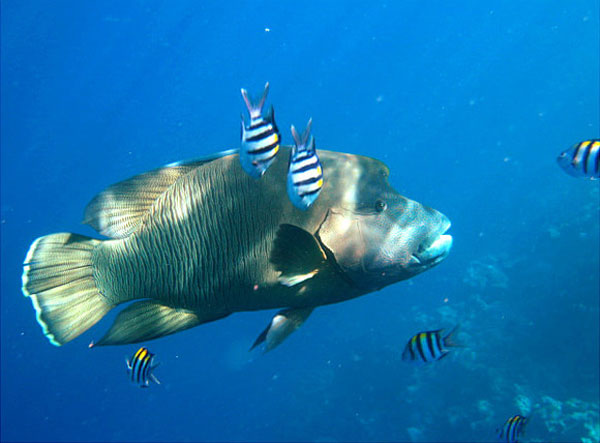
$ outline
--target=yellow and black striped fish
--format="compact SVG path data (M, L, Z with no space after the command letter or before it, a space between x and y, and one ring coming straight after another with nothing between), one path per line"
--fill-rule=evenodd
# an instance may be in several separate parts
M506 420L502 428L497 430L499 439L504 442L511 443L518 443L518 436L524 432L524 427L527 423L528 419L526 417L519 415L515 415Z
M313 204L321 191L323 184L323 170L320 161L316 152L314 137L310 135L312 120L310 118L307 126L301 138L292 124L291 129L295 144L291 152L288 166L287 185L288 196L293 204L300 209L305 210Z
M447 334L443 335L444 330L442 329L417 333L407 342L402 355L402 360L417 363L428 363L439 360L444 357L450 352L449 347L456 347L460 346L452 341L452 337L458 329L458 325Z
M152 381L157 384L161 382L156 378L152 372L158 365L158 364L153 365L153 361L155 354L152 354L146 347L142 347L132 356L131 360L127 360L127 371L131 382L138 385L143 388L149 387L150 381Z
M581 142L573 146L559 155L557 161L562 168L571 176L588 178L594 180L600 178L600 139L594 139Z
M266 171L273 161L279 150L280 144L280 135L274 119L274 111L272 105L264 118L262 112L269 88L269 84L267 81L262 97L258 103L252 103L246 90L242 88L241 93L249 113L250 117L250 124L247 126L242 115L241 141L240 160L243 168L248 174L254 178L260 178Z

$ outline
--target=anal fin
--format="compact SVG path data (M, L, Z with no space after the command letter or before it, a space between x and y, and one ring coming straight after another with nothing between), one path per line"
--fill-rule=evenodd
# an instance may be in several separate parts
M118 315L108 332L97 342L92 346L119 345L147 341L165 336L196 326L203 323L194 312L188 310L170 307L153 300L146 300L133 303L122 311Z

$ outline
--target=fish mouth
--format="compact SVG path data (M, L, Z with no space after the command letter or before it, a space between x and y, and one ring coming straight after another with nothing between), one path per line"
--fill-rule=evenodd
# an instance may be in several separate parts
M437 235L432 235L424 242L419 246L416 252L412 254L409 263L409 267L429 268L436 265L445 259L448 255L452 246L453 240L453 236L444 233L450 228L450 222L446 219Z

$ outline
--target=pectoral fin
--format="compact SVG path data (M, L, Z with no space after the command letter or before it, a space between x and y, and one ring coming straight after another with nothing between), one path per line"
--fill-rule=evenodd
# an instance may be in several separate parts
M275 315L267 327L258 337L250 349L251 350L263 343L265 343L264 351L265 353L273 349L283 342L289 335L300 327L306 320L312 312L314 308L297 308L295 309L288 309L280 311Z
M276 270L280 272L279 282L286 286L293 286L298 284L315 276L325 265L327 260L327 256L314 236L308 232L296 226L288 224L282 224L277 231L270 257L270 260Z
M132 304L120 312L110 329L99 341L90 346L118 345L141 342L154 339L178 332L198 325L202 323L194 312L182 309L173 308L154 301L140 301Z

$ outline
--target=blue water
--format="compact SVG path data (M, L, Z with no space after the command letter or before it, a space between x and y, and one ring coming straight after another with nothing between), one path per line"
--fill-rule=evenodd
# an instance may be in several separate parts
M2 1L1 90L1 260L1 440L116 440L494 441L496 428L513 413L532 413L524 441L598 441L599 356L599 184L567 176L555 163L556 154L578 141L599 136L599 1L461 2L338 2L60 1ZM318 147L374 156L389 164L392 184L404 195L442 211L452 220L453 250L445 262L422 275L355 300L317 309L303 327L270 354L250 357L247 350L274 312L242 313L149 343L162 365L155 371L163 385L141 390L127 382L124 359L137 349L135 345L88 350L88 343L104 334L114 314L63 348L50 345L38 325L30 302L20 293L22 262L33 239L56 231L98 236L80 221L87 201L109 184L173 161L201 156L239 145L240 86L258 94L267 79L284 141L290 143L289 125L303 126L311 115ZM406 339L420 330L450 327L461 323L460 339L466 346L428 367L413 367L400 360Z

